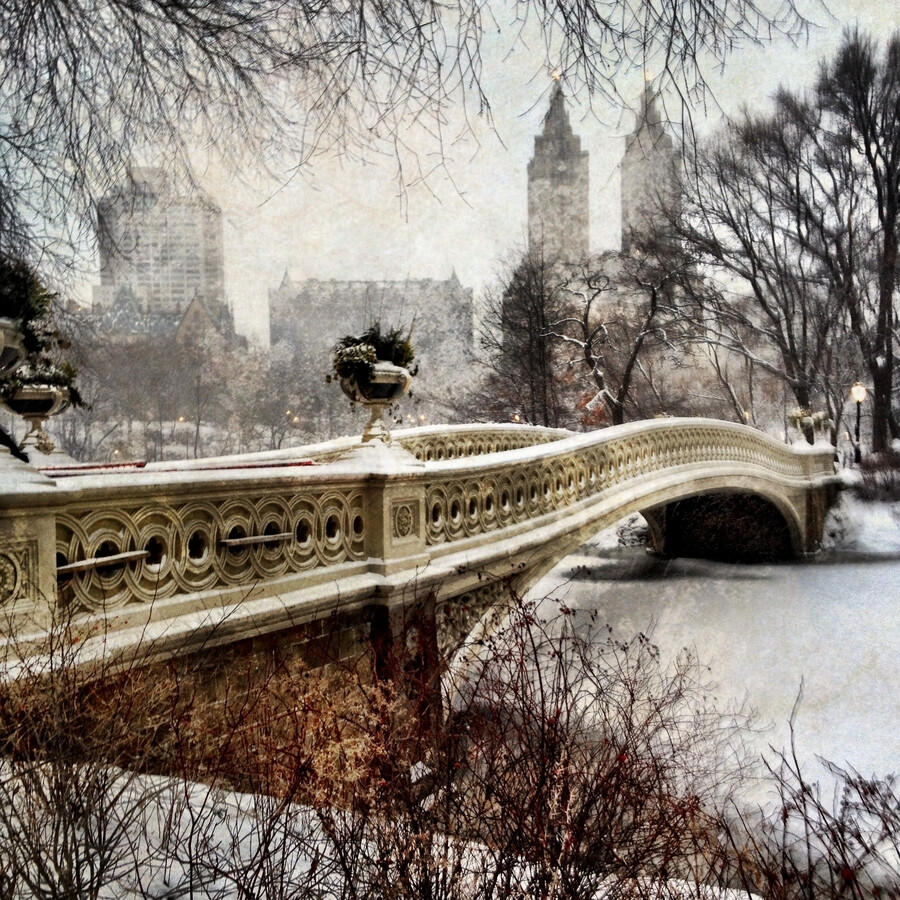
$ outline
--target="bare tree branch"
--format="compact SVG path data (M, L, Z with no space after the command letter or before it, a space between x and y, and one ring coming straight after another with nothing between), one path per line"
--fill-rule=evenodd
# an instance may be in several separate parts
M144 157L191 181L196 150L214 151L238 165L249 156L257 167L275 159L301 165L318 152L389 153L397 158L400 187L429 179L431 151L443 161L450 108L461 109L464 122L474 115L491 117L482 52L487 39L539 47L536 68L560 67L572 93L618 98L616 86L622 73L651 66L685 98L704 94L706 66L716 65L741 44L782 34L795 39L808 25L792 1L736 0L724 6L700 0L639 4L618 0L508 0L502 7L479 0L388 2L384 0L220 0L95 0L7 0L0 9L0 249L62 276L92 242L93 200L123 181L131 164ZM403 171L403 159L411 159L412 171Z

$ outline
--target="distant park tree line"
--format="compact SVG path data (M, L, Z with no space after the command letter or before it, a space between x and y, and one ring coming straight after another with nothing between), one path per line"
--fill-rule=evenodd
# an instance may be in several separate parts
M489 298L486 337L493 382L509 410L539 424L573 424L579 402L605 422L685 411L723 414L762 424L785 417L788 402L808 441L814 438L811 413L821 409L835 440L851 384L860 379L871 389L872 449L879 453L900 435L896 405L896 320L900 202L900 38L894 34L882 48L858 30L846 33L834 58L821 63L816 81L806 93L780 89L765 112L747 110L708 139L686 145L678 203L658 207L651 231L631 238L628 251L562 265L533 249ZM554 386L536 389L549 371ZM568 399L561 404L558 396L570 386Z
M269 450L328 438L362 429L348 402L334 385L326 385L324 367L282 345L270 353L247 345L244 341L218 339L215 334L200 340L177 340L170 335L152 334L115 336L82 327L72 345L85 403L50 422L48 427L60 448L78 460L175 459Z

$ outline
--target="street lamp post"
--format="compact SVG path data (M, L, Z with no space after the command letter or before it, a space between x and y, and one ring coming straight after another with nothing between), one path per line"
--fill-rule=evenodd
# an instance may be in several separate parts
M861 461L861 440L860 436L861 414L861 407L866 398L867 394L866 388L861 382L857 381L851 388L850 392L851 398L856 404L855 448L854 459L857 466Z

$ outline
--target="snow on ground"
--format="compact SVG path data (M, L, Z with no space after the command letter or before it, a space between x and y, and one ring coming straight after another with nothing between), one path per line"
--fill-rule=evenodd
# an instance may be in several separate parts
M900 503L876 502L864 502L849 492L843 492L838 503L829 513L824 530L823 549L827 551L840 551L848 553L879 554L900 554Z

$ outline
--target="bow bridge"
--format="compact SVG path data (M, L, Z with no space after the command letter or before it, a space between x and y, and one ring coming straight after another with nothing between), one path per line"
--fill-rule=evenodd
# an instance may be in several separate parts
M652 545L660 551L691 552L689 544L722 532L722 517L750 516L755 532L770 535L768 547L799 555L816 549L835 476L831 447L792 449L749 427L702 419L665 419L630 424L584 434L525 426L444 426L396 432L392 445L348 439L298 449L186 462L34 469L6 458L0 471L0 604L16 640L43 632L63 612L86 646L114 646L152 661L237 645L266 648L276 639L304 647L310 659L323 650L349 657L365 642L396 631L405 611L426 602L441 638L464 634L511 583L521 592L594 533L633 511L642 511L650 524Z

